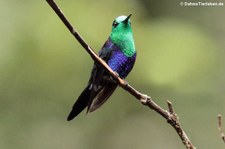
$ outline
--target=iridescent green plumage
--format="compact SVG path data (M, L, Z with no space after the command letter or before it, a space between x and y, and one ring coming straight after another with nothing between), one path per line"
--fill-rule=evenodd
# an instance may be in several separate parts
M131 15L127 16L129 17L124 16L120 16L113 22L113 26L112 31L110 35L112 42L116 44L126 56L131 57L136 52L134 43L132 30L131 25L130 19L129 19ZM125 23L124 21L125 19ZM127 20L127 24L126 22Z

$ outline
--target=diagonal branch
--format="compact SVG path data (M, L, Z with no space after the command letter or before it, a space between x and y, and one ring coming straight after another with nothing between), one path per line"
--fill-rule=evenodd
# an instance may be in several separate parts
M123 89L127 91L135 97L144 105L155 111L167 120L167 121L176 131L183 143L187 149L195 149L194 145L191 142L182 128L178 121L178 118L173 109L172 104L171 102L167 101L169 111L165 110L158 105L152 100L150 96L141 93L134 88L130 85L124 80L122 79L107 65L94 51L83 39L66 18L62 12L54 1L55 0L46 0L48 3L66 26L68 29L77 40L83 47L86 50L93 60L103 66L103 67L118 83Z
M218 114L217 118L218 116L218 127L220 134L220 136L224 143L225 143L225 137L222 127L222 119L221 114Z

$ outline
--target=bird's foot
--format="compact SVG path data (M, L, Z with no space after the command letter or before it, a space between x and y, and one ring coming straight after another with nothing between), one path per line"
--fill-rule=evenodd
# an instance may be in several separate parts
M114 73L118 79L119 76L120 77L119 75L115 70Z
M123 80L123 82L124 86L128 86L129 84L127 81L122 78ZM118 79L120 77L118 73L115 71L114 70L114 75L115 73ZM117 83L115 80L114 81Z
M111 76L110 75L110 80L114 82L115 83L117 83L117 81ZM117 78L120 77L118 73L115 71L114 70L114 74L115 74Z

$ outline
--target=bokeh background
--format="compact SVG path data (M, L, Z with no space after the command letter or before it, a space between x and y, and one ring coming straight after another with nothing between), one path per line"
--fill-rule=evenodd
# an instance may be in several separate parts
M133 149L178 149L185 148L174 130L163 118L153 111L141 105L136 99L119 87L105 105L95 112L87 115L84 112L71 122L67 122L66 118L73 104L87 83L93 63L89 56L68 31L58 17L45 1L9 0L0 0L0 128L0 149L7 149L104 149L122 149L126 148ZM224 148L224 144L219 136L217 122L217 114L221 112L225 126L225 43L225 17L225 6L199 6L194 7L180 6L180 0L169 1L163 0L126 0L122 1L116 0L107 1L103 0L83 0L69 1L56 0L58 4L71 22L79 32L96 51L101 48L110 33L112 21L118 16L132 14L132 24L136 46L138 53L137 61L133 70L126 80L138 90L151 96L160 106L167 108L166 99L172 101L174 108L180 119L181 124L196 147L205 149L216 148ZM225 4L225 0L218 0L222 2Z

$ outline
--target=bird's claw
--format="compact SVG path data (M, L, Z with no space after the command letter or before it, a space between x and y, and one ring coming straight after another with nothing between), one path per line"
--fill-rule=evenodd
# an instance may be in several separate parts
M110 76L110 80L111 80L116 83L118 82L112 77L114 76ZM115 74L117 78L120 77L118 73L115 71L114 70L114 74Z
M115 70L114 73L118 79L119 76L120 77L119 75Z

